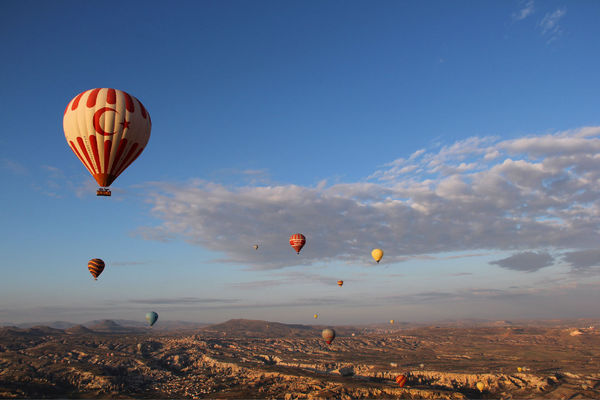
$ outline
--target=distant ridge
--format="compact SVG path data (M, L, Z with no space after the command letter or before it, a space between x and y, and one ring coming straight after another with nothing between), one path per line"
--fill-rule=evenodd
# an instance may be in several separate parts
M143 330L142 328L130 327L125 327L119 324L112 320L102 320L90 326L83 326L95 332L104 333L129 333L142 332Z
M236 336L240 335L252 337L274 337L278 336L285 337L310 337L314 335L323 328L311 326L295 324L285 324L277 322L272 322L260 320L236 319L232 319L222 323L216 324L205 327L202 331L224 333L230 335Z
M65 329L65 333L70 334L87 334L92 333L94 332L90 329L89 329L83 325L76 325L69 328Z

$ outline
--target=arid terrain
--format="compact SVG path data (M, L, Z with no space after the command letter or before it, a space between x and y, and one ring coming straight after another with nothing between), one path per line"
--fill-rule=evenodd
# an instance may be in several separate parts
M600 334L594 323L583 321L529 324L502 322L470 325L410 326L335 327L338 337L328 346L320 337L322 326L289 325L266 321L232 320L222 324L185 330L165 331L124 327L112 321L104 321L88 327L80 325L62 329L40 326L28 328L0 327L0 398L108 398L281 398L288 399L343 398L440 398L444 399L489 398L557 398L565 399L600 398ZM407 377L406 387L400 388L394 380L399 373ZM485 386L481 392L476 388L479 381Z

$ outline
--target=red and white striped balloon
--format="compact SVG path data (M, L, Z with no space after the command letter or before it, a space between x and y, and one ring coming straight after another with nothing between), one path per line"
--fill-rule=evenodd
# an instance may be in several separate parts
M306 243L306 239L304 235L299 233L298 233L291 235L289 241L290 244L298 254L305 244Z
M151 120L149 114L139 100L125 92L119 90L107 88L96 88L81 93L69 102L64 113L63 124L66 140L72 150L92 175L101 187L108 187L142 152L149 140L151 128Z

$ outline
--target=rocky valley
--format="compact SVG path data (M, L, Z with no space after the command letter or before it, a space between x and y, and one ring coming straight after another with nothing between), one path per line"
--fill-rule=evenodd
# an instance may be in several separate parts
M80 325L62 329L39 326L27 328L8 327L0 328L0 398L267 398L302 399L335 398L469 399L476 398L600 398L600 335L595 326L586 323L524 324L500 323L474 326L454 325L410 327L335 327L338 337L328 346L320 337L322 326L289 325L266 321L232 320L222 324L184 330L164 331L125 327L109 320L88 328ZM400 388L394 381L400 373L407 377L406 385Z

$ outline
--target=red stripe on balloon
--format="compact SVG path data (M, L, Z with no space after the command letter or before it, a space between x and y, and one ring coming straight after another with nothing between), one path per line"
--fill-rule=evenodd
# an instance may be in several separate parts
M83 92L76 96L72 104L71 109L71 110L75 110L78 106L81 98L86 92Z
M110 158L110 154L112 147L112 141L110 140L105 140L104 143L104 173L108 173L108 169Z
M142 104L138 99L136 99L140 107L140 110L143 117L145 119L147 115L147 112L145 108Z
M93 173L88 166L85 161L82 155L80 154L75 145L72 141L69 141L70 146L73 151L80 160L82 163L91 174L93 174Z
M132 97L128 94L124 92L123 93L125 94L126 104L126 110L132 113L134 112L134 105Z
M89 155L87 151L82 138L81 137L77 137L77 141L79 145L80 149L88 162L90 167L92 170L92 174L96 174L96 171L93 171L93 165Z
M121 173L133 163L139 156L142 153L143 149L144 148L140 148L133 158L120 170L119 174Z
M108 173L114 176L116 176L117 167L119 164L120 159L123 152L127 144L127 139L121 139L121 140L117 149L117 152L112 165L111 169Z
M130 164L130 160L133 154L137 148L139 144L138 143L134 143L132 147L130 149L117 171L116 170L115 176L116 176L120 175L125 168Z
M96 164L98 172L101 173L101 167L100 160L97 143L96 138L95 136L89 136L89 140L91 145L93 154Z
M116 102L116 93L115 89L108 89L107 96L107 103L111 104L115 104Z
M95 106L96 104L98 94L101 89L99 88L95 88L97 89L93 89L87 99L87 103L86 104L88 108L91 108Z

